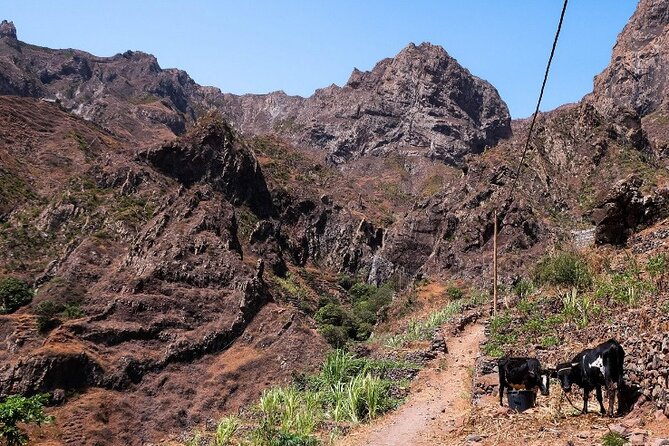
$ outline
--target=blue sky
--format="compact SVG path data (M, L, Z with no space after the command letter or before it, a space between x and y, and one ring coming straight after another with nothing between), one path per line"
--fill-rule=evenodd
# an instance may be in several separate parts
M368 71L380 59L393 56L409 43L427 41L440 45L474 74L491 82L507 103L514 118L528 117L533 111L563 0L279 0L196 1L156 0L74 1L3 0L0 6L0 19L14 20L20 40L39 45L57 48L79 48L101 56L109 56L129 49L145 51L156 55L161 66L183 68L200 84L213 85L232 93L261 93L281 89L290 94L311 95L316 88L345 83L354 67ZM571 0L541 110L549 110L568 102L575 102L592 90L592 78L608 64L615 40L636 7L636 0Z

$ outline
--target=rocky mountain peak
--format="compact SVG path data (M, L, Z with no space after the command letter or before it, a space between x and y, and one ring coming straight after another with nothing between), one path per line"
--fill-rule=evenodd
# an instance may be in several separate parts
M5 37L16 39L17 37L16 27L12 21L3 20L0 24L0 38Z
M280 128L287 118L291 124L285 133L297 143L326 150L328 159L334 164L340 164L368 155L404 154L442 160L449 164L459 165L466 154L479 153L502 138L510 136L510 116L507 108L492 85L474 76L450 57L442 47L426 43L416 45L411 43L393 58L382 59L370 72L354 69L347 83L342 88L334 86L319 90L311 97L284 107L280 104L272 103L273 110L265 110L267 104L264 100L248 101L245 109L235 113L236 120L247 131L254 132L259 116L265 115L273 120L273 124L262 123L261 128ZM249 118L257 120L249 126Z
M669 3L662 0L641 0L634 14L619 36L614 49L610 65L595 79L594 95L598 107L607 113L617 107L629 108L642 116L650 114L659 108L669 95Z

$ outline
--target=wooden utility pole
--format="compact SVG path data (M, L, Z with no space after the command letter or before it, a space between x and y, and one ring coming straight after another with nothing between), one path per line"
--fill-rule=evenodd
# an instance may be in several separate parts
M494 223L493 246L493 315L496 315L497 311L497 209L494 212Z

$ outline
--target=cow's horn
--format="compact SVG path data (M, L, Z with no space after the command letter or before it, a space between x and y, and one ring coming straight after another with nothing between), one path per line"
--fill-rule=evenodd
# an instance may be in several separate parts
M577 362L575 363L571 363L571 367L575 367L579 365L579 363Z

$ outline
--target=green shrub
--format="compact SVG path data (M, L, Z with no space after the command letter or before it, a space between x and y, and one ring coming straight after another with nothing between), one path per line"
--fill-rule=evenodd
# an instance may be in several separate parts
M546 284L554 286L560 286L575 287L581 289L589 287L592 283L592 275L586 261L579 255L575 253L565 252L561 252L553 255L544 257L537 265L534 272L535 281L540 285Z
M602 446L623 446L627 444L627 440L623 436L616 432L610 431L602 437Z
M669 271L669 260L666 254L662 253L649 258L646 266L646 270L652 278L660 276Z
M337 326L329 324L322 324L318 326L318 331L328 344L335 348L341 348L345 347L349 339L349 336L346 329L341 326Z
M341 287L348 291L355 284L355 280L349 275L344 275L340 276L337 282Z
M65 304L61 314L65 318L70 319L74 319L79 318L84 316L84 313L80 306L79 302L69 302Z
M314 318L319 326L319 331L332 346L339 349L349 340L363 341L369 338L375 325L378 321L380 310L391 302L394 290L388 283L379 287L362 283L357 283L349 289L349 295L353 303L350 311L337 302L330 299L320 299L324 305L315 313Z
M452 300L462 299L464 297L464 293L460 288L453 286L451 286L447 288L446 292L449 298Z
M363 300L367 300L375 294L377 288L373 285L365 283L356 283L347 291L353 302Z
M62 319L72 319L79 318L84 316L84 312L81 310L79 302L68 302L65 304L56 303L50 300L44 300L37 305L33 313L37 315L37 326L39 331L43 333L48 331L62 324Z
M349 322L350 317L344 308L337 303L333 302L325 305L316 312L314 318L319 324L326 324L338 326L342 326Z
M18 427L17 424L28 424L33 423L40 425L51 421L51 417L47 416L44 411L44 406L48 401L48 395L44 394L34 396L29 398L19 395L10 396L4 402L0 403L0 438L4 439L7 446L21 446L28 443L28 437L24 430Z
M227 446L231 441L233 437L237 431L242 421L238 418L233 416L227 416L220 420L218 424L214 436L214 446Z
M523 300L530 296L534 292L535 288L533 282L527 279L523 278L517 282L513 287L513 293L521 300Z
M11 277L5 277L0 280L0 314L13 312L20 307L29 303L32 299L34 294L32 288L26 283L18 279Z

